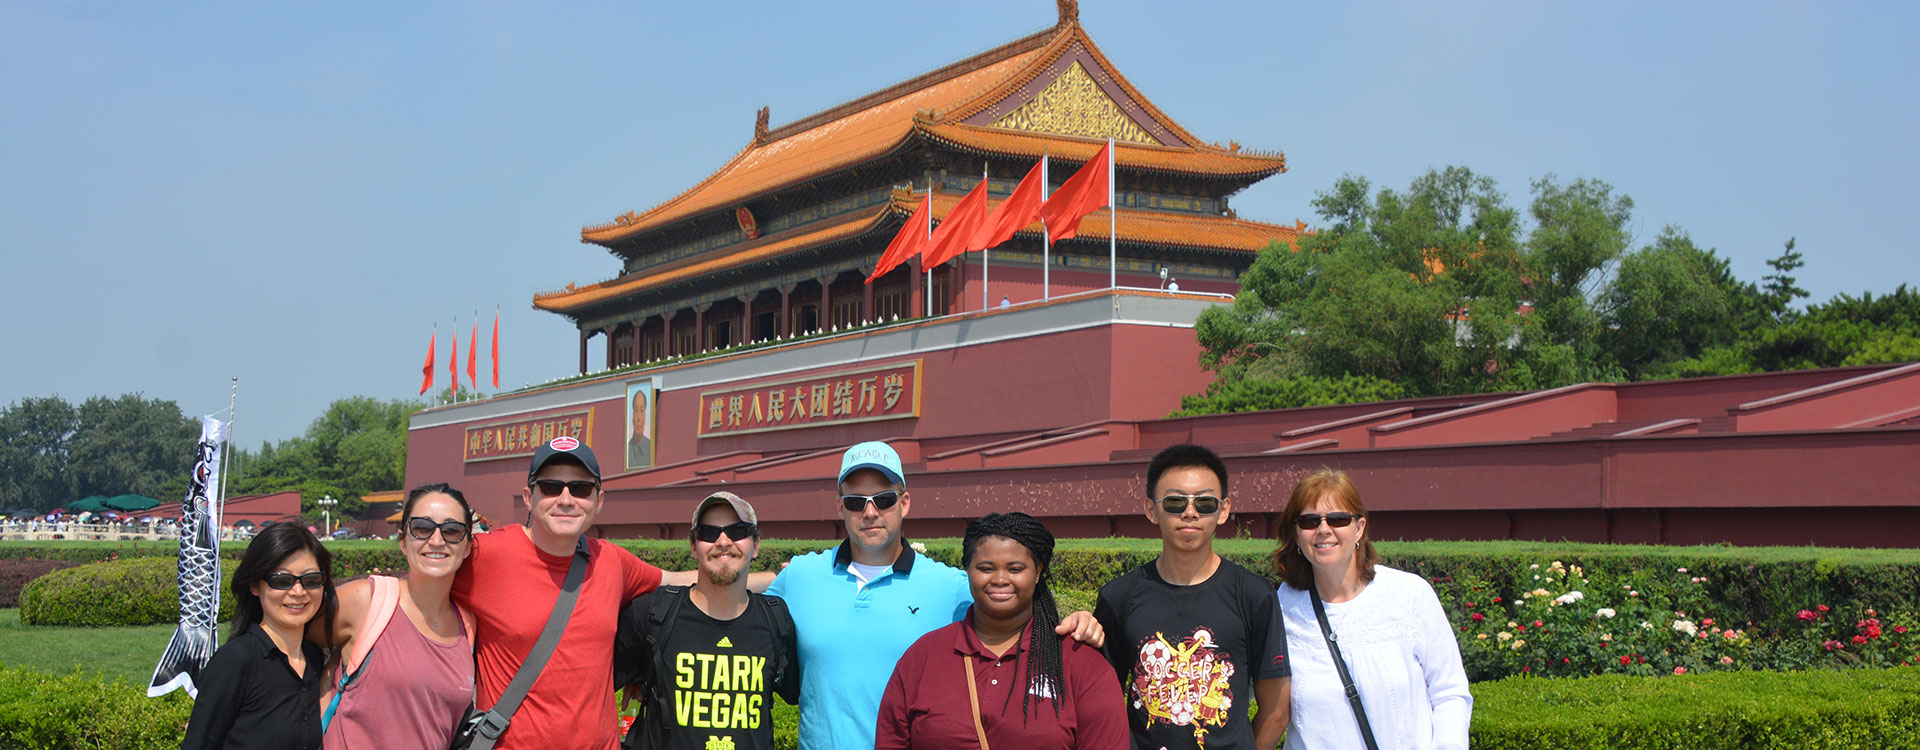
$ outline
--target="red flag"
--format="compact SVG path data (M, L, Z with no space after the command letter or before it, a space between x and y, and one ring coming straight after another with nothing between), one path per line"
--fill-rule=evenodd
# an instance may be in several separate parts
M1056 242L1077 236L1077 228L1081 219L1099 208L1109 206L1111 196L1109 163L1112 146L1111 141L1067 181L1046 202L1041 211L1051 241Z
M459 382L458 363L459 359L457 335L457 320L454 332L450 335L451 353L449 362L450 384L451 393L456 397Z
M948 215L934 232L924 256L922 268L929 269L936 267L950 259L979 248L971 244L986 218L987 181L984 177L979 184L964 197Z
M1036 164L1007 199L1000 203L983 223L980 230L969 244L982 249L989 249L1005 242L1018 231L1033 223L1039 217L1043 203L1042 167L1040 163Z
M499 385L499 364L498 360L499 352L499 317L498 310L496 310L496 319L494 323L492 335L492 347L491 351L492 357L492 387L498 391Z
M425 394L431 389L434 381L434 373L435 357L437 346L437 331L430 338L429 350L422 369L423 377L420 393Z
M471 335L466 367L469 384L478 392L477 373L477 313Z
M909 218L883 253L872 274L865 280L869 285L875 280L923 251L928 241L928 216L930 209L930 196L924 196L919 206Z

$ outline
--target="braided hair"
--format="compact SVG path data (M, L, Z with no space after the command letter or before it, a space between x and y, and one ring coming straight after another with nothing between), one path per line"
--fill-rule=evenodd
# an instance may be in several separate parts
M1004 538L1022 545L1030 553L1038 569L1032 601L1032 632L1026 675L1028 690L1022 692L1024 721L1031 706L1031 695L1035 688L1044 689L1058 714L1059 699L1064 687L1061 637L1054 633L1061 620L1049 584L1055 540L1050 531L1037 520L1024 513L1010 512L985 516L968 524L963 541L962 567L969 570L978 544L990 537Z

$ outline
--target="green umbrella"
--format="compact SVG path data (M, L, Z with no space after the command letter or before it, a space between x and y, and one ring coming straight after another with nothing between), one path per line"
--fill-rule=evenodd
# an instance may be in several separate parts
M122 511L134 511L145 510L155 507L160 504L159 500L134 494L125 494L104 501L104 505L110 509Z
M98 512L107 510L106 502L107 498L99 495L95 495L69 503L65 507L69 513L77 513L83 511Z

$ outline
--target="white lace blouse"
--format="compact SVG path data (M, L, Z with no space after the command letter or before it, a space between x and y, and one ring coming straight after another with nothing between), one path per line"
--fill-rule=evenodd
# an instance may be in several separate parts
M1454 633L1431 586L1421 577L1377 564L1375 579L1351 601L1324 606L1361 697L1376 740L1382 750L1447 750L1467 748L1472 701ZM1283 584L1277 592L1284 620L1291 668L1291 722L1285 745L1290 750L1365 747L1307 593Z

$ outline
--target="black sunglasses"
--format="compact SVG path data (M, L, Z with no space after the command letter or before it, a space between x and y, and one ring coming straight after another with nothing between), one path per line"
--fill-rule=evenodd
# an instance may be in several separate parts
M719 526L708 524L698 524L693 529L694 535L700 541L706 543L715 543L723 533L730 539L736 542L742 541L755 535L756 525L742 521L724 526Z
M290 590L296 582L309 591L320 590L326 583L325 575L320 572L312 572L297 576L289 573L277 572L265 576L264 580L271 589L283 591Z
M410 517L407 522L408 531L411 537L417 540L429 540L437 528L446 544L458 544L468 535L469 524L456 521L436 522L426 517Z
M1323 518L1327 525L1333 528L1345 528L1362 516L1347 512L1333 512L1328 514L1309 513L1298 516L1295 520L1296 526L1302 530L1312 530L1320 527Z
M1174 493L1163 497L1160 501L1162 511L1169 515L1183 515L1189 505L1189 501L1199 515L1211 515L1217 512L1221 502L1219 498L1209 495L1187 495Z
M844 494L841 499L846 511L856 513L863 512L868 502L872 502L876 510L880 512L885 512L896 504L900 497L900 491L889 490L872 495Z
M541 496L549 498L559 496L563 491L570 492L574 497L583 499L591 497L598 486L596 482L587 481L536 480L534 485Z

